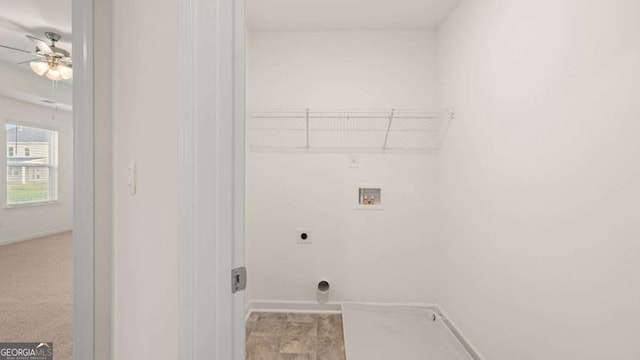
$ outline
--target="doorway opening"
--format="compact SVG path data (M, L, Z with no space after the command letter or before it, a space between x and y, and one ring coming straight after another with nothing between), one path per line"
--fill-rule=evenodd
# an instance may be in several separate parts
M246 351L248 359L415 359L432 356L448 360L473 359L473 349L460 337L434 300L436 235L434 215L437 210L435 183L436 158L456 113L451 105L439 102L437 64L437 30L460 1L403 2L379 1L373 3L344 2L339 7L321 3L280 1L264 2L247 0L246 163L246 262L249 278L245 301L248 310Z
M93 60L93 0L59 0L46 2L28 1L3 3L0 21L0 115L4 128L0 135L2 170L0 184L0 258L2 296L0 300L0 319L3 324L0 335L4 347L20 342L23 349L32 346L57 359L91 359L94 355L94 283L94 201Z

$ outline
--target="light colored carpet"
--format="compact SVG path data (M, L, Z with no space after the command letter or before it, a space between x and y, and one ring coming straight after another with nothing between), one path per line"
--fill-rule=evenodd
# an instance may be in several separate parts
M71 232L7 245L0 246L0 342L54 342L54 360L68 360L72 358L72 277Z

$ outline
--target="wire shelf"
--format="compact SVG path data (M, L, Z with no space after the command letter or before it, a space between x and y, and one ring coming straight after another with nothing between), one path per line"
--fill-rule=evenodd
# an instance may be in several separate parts
M247 140L251 151L260 152L402 152L438 152L450 123L454 116L453 110L432 111L418 110L376 110L322 109L291 109L289 110L247 110Z

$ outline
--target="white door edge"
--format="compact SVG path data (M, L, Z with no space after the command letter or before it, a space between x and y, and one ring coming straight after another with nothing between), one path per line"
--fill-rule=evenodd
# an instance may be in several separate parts
M243 292L231 293L231 269L244 265L244 21L244 1L224 0L179 0L180 20L179 30L180 52L179 168L180 186L180 359L186 360L199 359L244 360L244 305Z

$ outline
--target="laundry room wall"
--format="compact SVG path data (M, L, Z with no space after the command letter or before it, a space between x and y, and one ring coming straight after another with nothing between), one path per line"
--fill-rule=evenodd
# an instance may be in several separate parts
M640 276L640 169L637 165L640 146L637 136L640 130L640 2L631 0L541 1L513 0L463 0L438 33L439 70L443 104L456 107L456 116L440 153L437 175L441 221L439 259L443 259L440 303L487 359L501 360L580 359L638 359L640 352L636 334L640 333L640 309L638 305Z
M317 281L325 278L331 282L330 301L429 302L434 300L431 253L434 225L433 155L420 154L390 154L370 153L358 154L359 168L350 168L348 153L269 153L248 151L247 160L247 261L250 280L247 295L249 301L315 302ZM436 106L436 72L435 31L341 31L251 32L248 44L248 108L253 109L311 108L386 109L430 109ZM355 210L358 199L357 184L381 184L384 210ZM298 245L296 229L310 229L312 244Z

